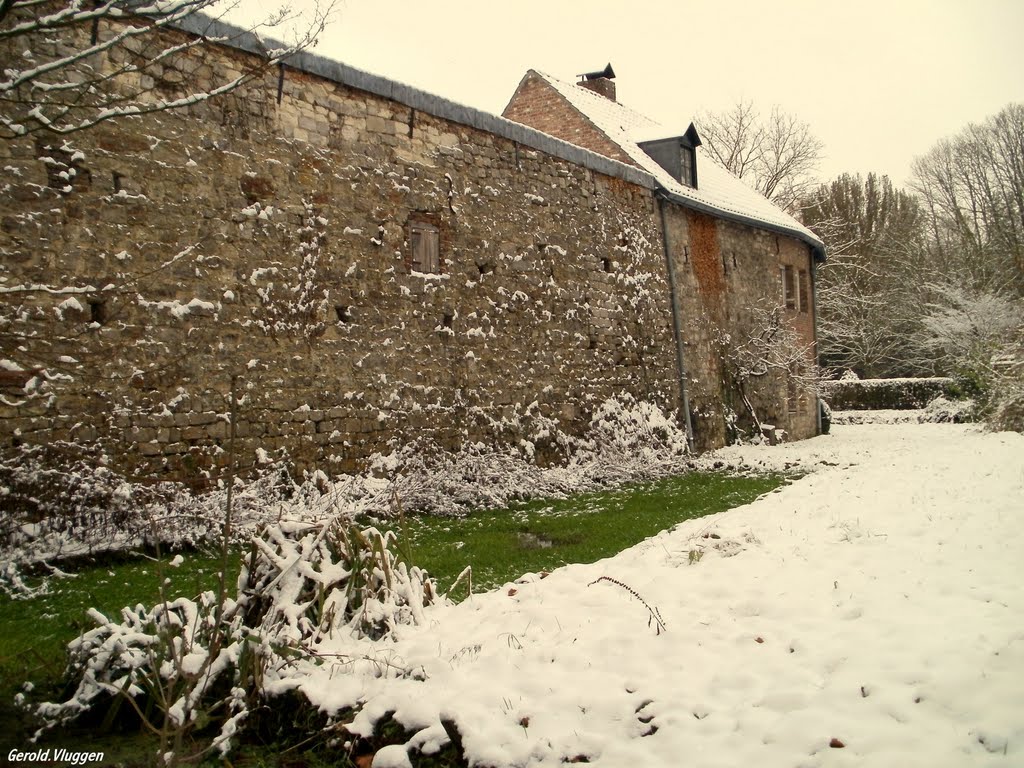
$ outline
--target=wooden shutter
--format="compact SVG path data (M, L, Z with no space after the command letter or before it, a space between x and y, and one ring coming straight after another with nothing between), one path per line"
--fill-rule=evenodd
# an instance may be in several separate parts
M439 233L437 228L430 224L419 222L412 222L410 226L410 232L412 256L412 270L426 273L440 273L439 240Z

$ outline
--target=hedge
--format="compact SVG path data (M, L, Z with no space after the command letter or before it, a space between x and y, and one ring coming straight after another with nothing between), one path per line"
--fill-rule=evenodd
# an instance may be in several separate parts
M914 378L827 380L820 383L821 397L835 410L901 410L922 408L937 397L957 398L961 394L953 379L944 377Z

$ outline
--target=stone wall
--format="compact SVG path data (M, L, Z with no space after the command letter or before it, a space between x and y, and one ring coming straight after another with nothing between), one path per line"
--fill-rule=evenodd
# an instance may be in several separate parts
M318 76L287 68L279 94L278 72L218 100L180 112L125 119L66 139L40 136L0 145L7 180L0 193L1 358L22 369L1 378L0 438L6 451L25 443L94 443L121 465L148 475L206 481L227 464L229 391L236 384L238 459L243 466L282 453L302 469L353 471L371 454L417 440L447 449L475 441L534 442L542 459L555 455L539 436L549 419L580 433L597 403L624 391L671 409L678 400L668 281L651 190L488 131ZM410 270L409 222L429 222L440 230L441 271L427 276ZM226 50L210 67L242 68L241 54Z
M808 247L794 239L665 204L666 225L682 318L682 333L690 410L696 447L705 449L717 447L730 440L733 423L749 431L752 419L739 393L729 362L740 345L761 334L782 302L781 264L791 262L810 270L811 258ZM746 381L743 389L760 422L784 429L789 439L803 439L817 434L816 400L810 392L798 391L791 407L787 372L775 369ZM813 360L813 314L785 311L780 317L786 328L793 328L797 346L806 351L808 366Z
M794 309L786 309L782 289L782 270L787 264L810 281L814 263L808 246L793 238L694 211L664 201L665 229L674 272L687 391L695 445L702 450L718 447L736 436L736 428L749 431L754 427L751 409L760 422L782 429L791 438L805 438L817 434L816 397L776 365L763 374L739 383L729 362L739 345L761 334L766 324L778 319L785 327L779 338L791 332L790 344L809 370L815 360L812 286L807 282L807 301ZM521 82L503 115L624 162L633 162L623 151L540 76L531 71Z

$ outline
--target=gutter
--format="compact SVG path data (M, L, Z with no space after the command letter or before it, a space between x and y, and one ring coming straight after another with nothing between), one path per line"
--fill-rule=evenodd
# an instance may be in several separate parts
M820 373L820 356L818 340L818 308L817 277L818 259L813 258L810 265L810 285L812 300L812 340L816 370ZM822 411L822 399L820 393L816 393L815 401L816 435L822 435L823 420Z
M669 235L665 210L665 202L670 199L666 190L659 185L654 188L654 195L658 202L658 206L667 272L669 280L676 356L677 374L679 381L681 405L684 414L687 445L690 452L694 450L692 425L686 381L683 346L681 312L679 305L674 265L669 244Z

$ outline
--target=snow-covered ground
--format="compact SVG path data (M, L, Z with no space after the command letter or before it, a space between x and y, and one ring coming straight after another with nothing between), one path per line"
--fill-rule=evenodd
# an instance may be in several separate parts
M402 627L393 643L335 637L320 650L341 655L277 685L300 688L328 710L363 703L355 726L367 732L386 711L417 733L409 744L429 751L448 740L441 719L455 723L472 766L556 766L575 760L606 766L1024 766L1024 436L947 424L837 425L829 436L783 446L730 448L705 460L737 467L816 468L812 474L749 505L687 523L596 564L572 566L452 605L428 609L426 625ZM405 746L378 751L373 766L407 766Z

